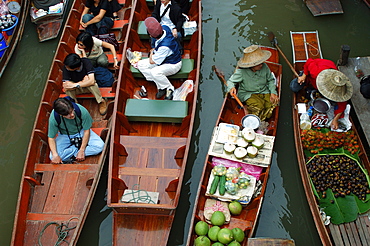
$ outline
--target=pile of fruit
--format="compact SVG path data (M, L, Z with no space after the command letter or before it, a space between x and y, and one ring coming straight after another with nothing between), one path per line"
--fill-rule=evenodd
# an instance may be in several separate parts
M220 246L224 245L233 246L240 246L245 238L244 230L236 227L231 229L227 228L222 228L225 222L225 216L223 212L219 211L215 211L212 215L211 220L211 226L203 221L199 221L195 226L195 232L197 236L194 242L194 246L210 246L211 242L215 242L211 245L216 246ZM234 202L229 203L229 209L231 214L235 215L239 215L242 211L242 207L240 203L236 201L232 201Z
M240 168L231 167L227 168L223 165L216 165L212 170L214 177L208 194L214 195L218 189L219 195L223 196L226 192L231 195L235 195L239 189L245 189L249 185L251 180L249 176L243 172L239 172Z
M341 147L348 151L353 155L359 151L359 146L357 136L353 131L341 132L337 132L331 131L324 133L318 127L317 130L312 129L308 130L302 130L301 135L302 144L304 149L309 150L312 154L316 154L320 151L327 149L337 149Z
M344 155L315 155L307 164L307 169L314 185L317 191L322 193L322 198L326 198L326 190L330 188L333 192L335 197L343 197L352 193L362 200L366 200L366 195L370 193L369 185L365 175L360 168L356 161Z

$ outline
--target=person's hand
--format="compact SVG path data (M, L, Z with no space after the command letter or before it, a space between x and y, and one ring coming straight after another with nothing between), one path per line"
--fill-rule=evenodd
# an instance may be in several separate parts
M81 26L84 28L86 28L88 25L85 23L84 22L80 22Z
M279 103L279 99L277 95L271 93L270 96L270 102L275 105L277 105Z
M232 95L236 95L237 92L235 87L234 87L230 89L229 94Z
M115 69L119 69L118 63L117 59L114 59L114 67Z
M63 88L65 91L72 90L76 89L76 83L68 81L64 82L63 83Z
M176 28L174 28L173 30L172 28L172 33L175 38L179 37L178 36L178 33Z
M338 120L334 119L333 119L331 123L331 127L333 130L337 130L339 125L338 122Z
M62 161L59 155L55 155L57 156L53 156L51 160L51 163L54 164L61 164L62 162Z
M76 161L84 161L85 159L85 152L82 150L78 151L78 152L76 156Z
M306 78L306 75L303 73L302 75L298 77L298 84L300 84L300 85L304 83Z

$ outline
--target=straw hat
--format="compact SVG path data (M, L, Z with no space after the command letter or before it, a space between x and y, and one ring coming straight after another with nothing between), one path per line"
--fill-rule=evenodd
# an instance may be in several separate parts
M243 50L243 57L237 62L238 67L244 68L248 68L253 67L262 63L269 59L271 55L271 52L267 50L263 50L257 45L251 45Z
M316 82L319 91L322 95L330 100L337 102L342 102L346 101L350 99L353 93L353 88L351 83L347 76L341 72L337 70L333 69L326 69L321 71L317 77Z

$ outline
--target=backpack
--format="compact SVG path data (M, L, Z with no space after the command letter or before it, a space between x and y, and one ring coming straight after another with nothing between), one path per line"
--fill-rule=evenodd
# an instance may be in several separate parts
M75 112L77 116L80 120L82 123L81 112L81 111L79 107L75 102L74 99L69 96L66 96L65 99L70 100L74 108ZM61 117L58 113L54 111L54 117L58 125L58 129L61 122Z
M94 67L95 73L94 73L96 81L99 87L111 87L114 81L113 74L107 68L101 67L96 67L95 69Z

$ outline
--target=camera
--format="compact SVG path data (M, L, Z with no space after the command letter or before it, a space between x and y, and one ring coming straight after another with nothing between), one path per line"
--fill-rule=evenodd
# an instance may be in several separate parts
M75 146L76 146L79 150L82 144L82 138L80 137L74 137L76 138L71 138L70 140L71 144Z

